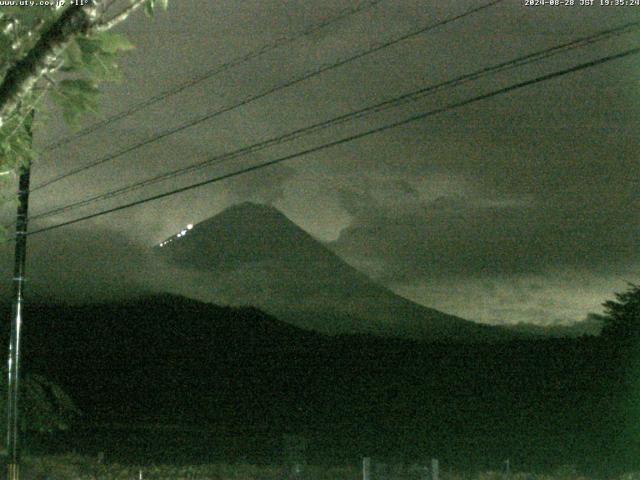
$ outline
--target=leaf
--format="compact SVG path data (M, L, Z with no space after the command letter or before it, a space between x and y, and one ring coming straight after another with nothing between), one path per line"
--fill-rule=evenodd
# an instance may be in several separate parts
M99 93L99 91L95 85L95 84L87 80L81 79L67 79L59 82L59 88L64 89L65 93L69 93L83 95L95 95Z
M149 17L153 16L155 9L155 1L157 0L147 0L144 7L145 8L145 12Z
M117 52L124 50L129 50L134 47L126 38L120 35L108 33L103 33L87 38L78 38L77 43L82 53L82 59L80 63L74 64L73 71L85 71L93 82L106 81L117 81L121 79L121 75L116 62Z
M3 17L9 17L18 20L22 25L24 27L28 29L40 21L48 21L52 19L56 16L56 10L52 7L39 6L39 8L33 8L29 6L15 7L3 7L2 9Z
M97 113L99 91L93 82L86 79L69 79L61 81L58 86L52 93L52 99L63 108L63 116L66 121L73 126L77 126L79 118L83 113L90 112Z
M18 113L11 116L6 124L0 130L0 172L2 172L2 179L5 179L5 172L14 171L21 165L25 165L32 161L35 156L35 151L32 146L31 136L28 130L27 124L30 119Z
M104 52L112 54L122 51L128 51L134 49L135 47L127 38L122 35L106 32L93 36L99 45L99 48Z
M110 54L96 54L89 63L84 64L82 68L89 76L91 80L95 82L104 81L116 81L120 80L121 76L114 56Z
M20 427L22 431L51 432L68 429L75 419L82 415L81 411L77 408L72 399L58 385L39 375L29 374L24 377L20 394L20 404L23 413L21 417L22 422ZM0 369L0 407L6 408L6 369ZM5 421L0 419L1 427L6 427Z
M77 41L73 40L66 48L63 53L63 67L60 69L63 71L75 71L81 68L83 64L83 53L81 48Z
M11 48L13 42L11 36L7 35L0 31L0 58L2 63L9 63L14 56L15 56L15 52Z
M94 36L92 37L77 37L76 41L82 53L83 59L84 61L99 50L99 43Z

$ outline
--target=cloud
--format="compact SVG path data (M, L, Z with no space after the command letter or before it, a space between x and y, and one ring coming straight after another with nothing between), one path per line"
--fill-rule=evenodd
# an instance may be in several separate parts
M150 260L144 247L134 243L125 236L112 231L94 227L77 227L53 231L44 235L29 236L27 248L26 282L25 295L28 301L43 300L51 300L61 302L81 302L104 301L136 295L146 291L146 278L150 271ZM11 283L13 263L13 244L5 244L2 248L0 258L0 272L5 280L0 286L3 298L7 299L11 298Z
M561 324L581 320L591 311L599 311L599 305L615 291L624 287L624 281L634 279L640 266L640 254L637 250L637 239L640 234L639 204L623 190L600 195L596 192L559 192L553 195L505 194L481 190L482 181L475 182L453 175L448 179L413 180L413 188L401 196L394 180L362 181L352 189L343 183L339 196L345 209L353 216L353 221L330 246L350 263L400 294L420 303L466 318L492 323L523 322Z
M622 275L611 275L595 274L588 271L564 269L535 274L483 277L441 277L394 285L394 291L419 303L426 303L443 311L478 321L493 324L506 324L529 323L545 326L566 326L589 318L590 313L602 313L602 302L613 297L614 292L625 291L627 280L634 278L630 269Z
M234 178L225 185L231 203L239 203L245 201L250 201L264 204L271 205L284 198L285 194L286 182L295 174L295 170L287 166L278 165L273 167L266 168L253 173Z
M264 170L91 221L86 228L66 229L33 240L33 284L59 298L90 285L94 292L116 288L118 280L136 278L140 251L192 223L209 218L232 204L248 200L275 205L317 237L327 241L350 262L391 287L447 285L447 289L432 298L425 289L415 299L467 312L461 306L472 290L489 305L482 317L517 315L518 304L499 300L512 279L535 277L541 291L560 288L552 272L587 272L566 277L578 287L591 275L602 280L595 298L613 289L604 283L638 265L639 204L637 194L640 97L631 78L637 78L638 60L632 57L532 86L295 160L284 166ZM451 23L258 100L108 164L33 195L31 208L34 213L193 163L209 156L227 152L509 59L633 20L637 9L526 9L505 1L490 10ZM225 107L390 38L473 7L470 0L427 5L422 2L381 2L378 6L230 70L48 155L34 168L34 182L42 181L210 112ZM252 0L239 6L237 2L176 2L174 14L149 21L140 15L122 26L138 47L121 61L127 83L106 86L103 113L108 116L258 48L331 17L344 9L344 2L268 2ZM239 162L176 179L125 197L130 200L179 187L245 165L282 156L553 71L629 48L630 35L596 44L457 88L281 146L264 151ZM48 121L33 139L41 146L68 133L62 122ZM505 296L522 300L522 317L534 317L536 292L532 286ZM120 199L82 210L85 214L120 203ZM93 261L83 267L78 248ZM580 295L584 312L593 303ZM165 39L168 48L157 49L158 38ZM539 314L550 314L550 304Z
M343 232L332 247L344 256L355 260L364 257L383 258L388 266L384 281L404 281L408 279L447 275L481 275L541 273L551 268L578 267L598 271L614 271L622 265L635 264L640 258L636 248L636 240L640 232L640 218L633 215L633 207L621 201L601 200L600 204L584 203L580 199L561 197L531 202L521 199L490 200L461 197L443 197L423 206L422 211L396 212L393 216L381 214L375 217L362 217Z

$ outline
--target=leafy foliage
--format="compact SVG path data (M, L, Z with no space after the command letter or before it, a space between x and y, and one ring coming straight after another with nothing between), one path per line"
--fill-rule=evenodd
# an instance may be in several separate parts
M23 432L30 431L45 433L50 433L68 429L75 419L79 417L80 412L69 395L58 385L42 376L33 374L24 376L21 380L21 387L19 403L21 414L21 422L20 427ZM7 377L6 370L2 370L0 378L0 412L6 412ZM5 416L2 414L0 425L2 431L6 430Z
M94 84L85 79L73 79L60 81L59 88L52 92L52 97L54 101L62 107L64 119L68 123L76 126L80 117L85 111L97 112L98 106L98 98L99 90Z
M628 290L624 292L615 294L616 300L612 300L606 301L603 305L605 308L605 314L602 318L604 322L602 333L604 337L614 338L623 341L629 341L636 340L640 334L640 285L630 284Z
M100 91L97 86L101 81L121 81L121 75L116 62L116 57L119 52L133 49L133 45L123 36L106 32L102 32L91 37L80 37L72 41L63 54L63 65L60 69L68 74L75 74L75 78L68 78L59 82L56 89L52 90L52 98L62 109L64 118L67 123L74 126L78 125L80 117L86 112L97 113L98 109L98 99Z
M56 17L56 10L52 7L35 8L15 7L4 7L0 13L0 78L4 78L11 67L33 47L39 33L50 25ZM0 129L0 180L5 184L13 178L9 174L23 164L31 161L35 155L31 146L31 136L29 132L30 125L27 121L27 108L23 108L6 120ZM28 107L38 102L38 92L31 92L23 103ZM1 187L6 185L0 185L0 189L3 193L6 189Z
M50 93L51 98L61 109L64 120L73 127L78 126L80 118L87 113L97 113L99 103L99 84L106 81L118 81L122 77L116 61L121 52L130 50L134 47L125 37L106 31L129 16L138 6L143 7L150 16L158 9L167 10L168 0L132 0L110 2L95 0L96 14L91 28L76 30L63 48L53 49L51 54L47 56L48 65L33 87L28 88L20 98L19 107L0 123L0 192L6 191L6 185L16 176L12 175L22 165L33 160L36 154L31 145L30 125L27 119L33 111L37 111L36 121L42 122L43 99ZM67 7L41 6L23 6L3 7L0 13L0 90L4 85L10 73L20 67L21 63L43 45L37 42L46 36L47 32L57 27L71 7L67 1Z
M133 45L124 37L120 35L105 32L89 37L82 37L75 39L65 51L63 71L81 73L88 80L95 83L102 81L116 81L122 79L116 61L116 57L119 52L134 49Z
M35 8L15 6L11 7L3 7L0 13L0 75L4 76L12 65L34 46L40 34L46 29L51 26L60 13L53 7L45 7Z

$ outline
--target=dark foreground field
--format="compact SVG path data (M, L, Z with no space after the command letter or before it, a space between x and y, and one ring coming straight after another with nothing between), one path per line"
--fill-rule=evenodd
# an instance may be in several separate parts
M296 474L291 467L279 466L240 464L206 464L186 466L158 465L126 465L115 463L104 463L90 457L75 455L25 457L22 478L26 480L56 480L60 479L89 480L133 479L178 480L182 479L225 480L356 480L362 479L362 471L359 464L339 467L323 467L306 465ZM490 471L474 474L449 471L445 468L440 469L440 480L589 480L589 477L580 476L572 466L567 465L559 468L553 473L546 475L517 472L508 474L504 472ZM429 476L419 464L374 465L370 480L429 480ZM631 473L610 478L622 480L633 480L640 478L640 474Z
M283 465L285 438L304 438L304 458L309 465L354 465L365 455L388 462L409 462L437 457L445 468L468 472L496 471L509 458L514 471L550 473L565 464L576 465L578 471L594 478L618 478L624 472L640 471L640 353L633 336L619 334L596 337L518 340L494 343L432 343L359 335L327 336L299 329L257 310L222 307L171 296L157 296L119 304L79 306L31 306L32 329L24 336L24 375L37 374L58 384L73 400L81 412L68 422L69 430L22 442L27 452L35 456L74 452L94 458L102 451L106 464L181 465L216 464ZM37 431L36 421L25 424Z

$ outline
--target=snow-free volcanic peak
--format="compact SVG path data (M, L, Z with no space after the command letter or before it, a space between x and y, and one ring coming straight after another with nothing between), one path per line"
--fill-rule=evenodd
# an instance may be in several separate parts
M228 208L219 214L196 225L184 235L155 250L157 255L180 273L164 287L173 292L212 302L235 305L253 305L295 325L327 333L362 333L436 340L453 339L473 341L482 338L502 338L510 335L500 329L484 326L416 304L397 295L376 283L352 267L273 207L247 202Z

